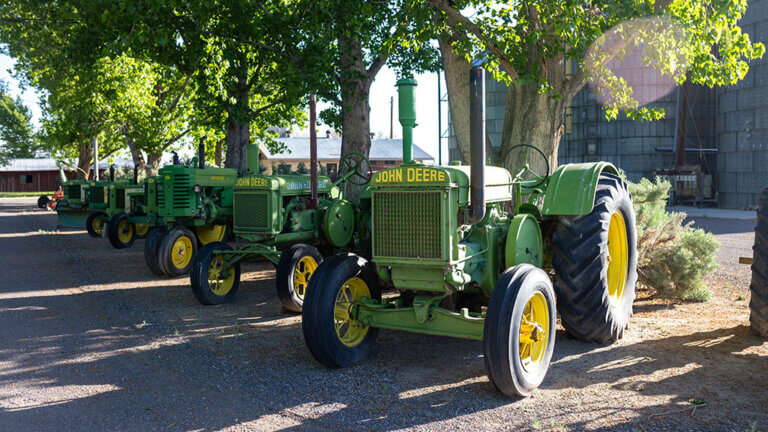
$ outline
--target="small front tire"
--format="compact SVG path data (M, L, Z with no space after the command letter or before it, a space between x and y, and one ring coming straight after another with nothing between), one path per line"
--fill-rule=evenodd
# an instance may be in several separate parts
M160 266L168 276L174 277L183 275L188 273L192 266L194 256L197 251L197 241L195 236L192 231L185 227L177 226L169 231L164 237L160 247L159 260Z
M310 280L302 314L302 328L305 342L314 358L319 362L331 368L347 367L370 356L378 333L378 328L369 327L355 321L350 314L352 307L363 297L381 301L381 291L377 274L372 264L357 255L347 253L337 255L322 262Z
M501 275L494 288L487 309L483 341L485 366L491 383L501 392L509 396L527 396L541 384L547 372L554 349L556 318L555 296L552 284L546 272L529 264L521 264L508 269Z
M144 256L145 262L152 273L158 276L164 276L166 274L159 262L159 249L162 242L163 238L167 231L164 227L158 227L151 229L147 235L144 245Z
M112 246L116 249L122 249L131 247L135 239L135 231L134 226L128 219L128 215L125 213L119 213L113 216L107 225L107 236Z
M98 238L102 237L104 232L105 222L107 218L106 213L102 212L94 212L89 215L86 221L86 229L88 233L91 237Z
M281 302L286 309L296 312L301 312L309 283L310 278L319 265L323 262L323 257L315 247L305 244L295 244L282 252L280 259L276 268L276 282L277 294Z
M190 274L190 282L193 293L199 302L205 305L214 305L231 302L239 286L241 271L239 262L235 264L227 270L227 277L222 279L221 274L223 270L223 255L216 251L227 250L232 250L231 246L222 242L214 242L208 244L198 251L195 257Z

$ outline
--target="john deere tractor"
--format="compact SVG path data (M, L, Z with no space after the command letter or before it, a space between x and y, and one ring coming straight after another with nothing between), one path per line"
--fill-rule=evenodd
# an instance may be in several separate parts
M109 199L110 197L110 187L114 188L117 185L126 186L131 183L127 180L114 181L114 167L110 167L110 179L91 181L89 182L86 191L88 209L90 212L85 225L87 232L93 237L103 237L105 227L110 218L107 212L110 205Z
M487 373L494 386L504 394L525 396L541 384L549 365L555 342L556 312L560 313L562 324L570 334L585 341L606 342L621 338L632 312L636 277L636 241L635 218L630 195L616 168L606 162L560 166L551 175L547 163L532 164L532 157L548 159L533 146L521 145L513 148L525 162L515 171L485 166L485 138L483 108L483 70L476 66L470 73L471 165L427 166L412 162L376 173L371 183L372 215L372 260L348 252L324 260L310 279L302 317L303 336L314 358L329 367L347 367L370 356L380 328L482 340ZM415 109L401 103L400 114L406 138L415 119ZM381 297L384 289L396 290L397 295ZM538 172L532 167L547 165Z
M145 189L143 184L138 183L138 169L134 167L133 182L116 182L108 186L108 205L106 211L106 219L107 236L112 246L117 249L130 248L136 238L144 238L147 234L149 227L148 223L131 220L130 216L136 213L142 213L143 209Z
M359 199L349 200L344 198L339 185L347 181L361 187L370 181L371 173L369 160L360 154L351 153L342 158L340 171L345 173L334 182L326 176L316 176L316 163L312 163L313 175L263 175L255 174L239 178L235 184L234 197L234 234L241 243L234 248L223 242L211 243L201 249L196 257L190 277L192 292L201 303L209 305L231 301L238 289L241 273L240 264L244 259L266 258L276 266L276 282L278 296L286 309L300 313L310 276L324 258L318 248L326 252L366 248L366 226L365 187ZM256 146L249 147L248 165L257 164Z
M59 170L59 179L61 186L61 197L57 200L55 192L52 198L55 202L52 209L56 211L58 220L57 227L79 228L86 227L86 221L92 212L89 208L88 201L88 189L90 181L84 178L83 179L67 180L65 175L63 166L66 163L60 162L62 165ZM88 174L78 167L84 177ZM46 202L50 209L51 203Z
M212 167L205 166L204 157L204 137L199 144L199 156L194 158L191 166L186 166L179 163L178 158L174 156L174 164L161 168L156 182L148 180L146 187L155 191L154 197L157 203L157 215L146 218L149 224L154 217L156 227L150 230L146 240L144 254L147 265L157 275L179 276L189 272L193 257L197 251L199 245L222 241L227 237L232 216L233 189L237 175L236 169ZM152 195L147 194L147 209L151 208Z

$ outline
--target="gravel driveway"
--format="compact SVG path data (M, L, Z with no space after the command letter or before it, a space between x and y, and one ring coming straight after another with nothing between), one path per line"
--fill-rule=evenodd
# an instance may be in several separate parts
M749 267L737 264L738 256L750 255L753 221L697 220L696 224L715 232L725 248L717 255L722 267L712 279L714 298L705 304L639 300L624 340L609 346L580 343L559 332L552 366L542 388L523 401L503 397L494 390L485 375L480 342L382 330L374 357L347 370L328 370L314 361L303 343L299 316L282 313L275 295L273 267L262 263L248 264L235 303L204 308L193 297L186 278L158 279L143 265L143 240L127 250L113 250L106 239L92 239L83 231L55 231L56 215L34 208L34 199L0 199L0 357L0 431L249 430L588 430L623 431L709 430L724 431L768 430L768 341L753 336L748 329Z

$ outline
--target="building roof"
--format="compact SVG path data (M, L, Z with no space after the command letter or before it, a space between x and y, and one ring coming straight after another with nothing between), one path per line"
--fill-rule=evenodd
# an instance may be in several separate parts
M24 172L47 171L58 171L59 169L56 158L19 158L17 159L10 159L9 164L4 166L0 166L0 172ZM119 168L128 167L132 169L134 165L132 161L124 159L118 159L113 162ZM103 170L109 169L110 164L106 161L99 161L99 168Z
M267 159L288 160L306 160L310 159L309 137L291 137L289 138L277 138L276 141L283 144L288 148L282 153L276 154L272 154L269 149L262 147L261 152L265 155ZM374 160L402 160L402 139L372 139L369 159ZM318 160L338 160L341 156L340 152L341 148L341 138L322 138L318 137L317 144ZM434 158L415 144L413 147L413 159L421 161L435 160Z

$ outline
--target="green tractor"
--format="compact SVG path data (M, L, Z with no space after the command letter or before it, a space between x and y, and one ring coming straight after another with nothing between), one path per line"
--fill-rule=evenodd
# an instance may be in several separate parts
M126 186L131 183L127 180L114 181L114 168L110 168L110 178L107 180L93 180L89 182L86 191L87 206L90 213L86 220L85 226L89 235L96 238L103 237L106 225L110 218L107 212L110 206L110 190L117 185Z
M108 203L105 213L106 233L111 245L116 249L130 248L136 238L145 238L149 230L149 225L144 222L134 220L130 217L137 212L141 214L143 210L145 189L144 183L138 183L138 169L134 167L133 182L115 182L109 185L107 190L108 196ZM109 171L113 173L113 167Z
M64 172L64 168L60 166L59 178L61 186L61 193L60 198L57 198L55 192L53 196L55 202L52 209L56 211L58 221L57 226L61 228L65 227L70 228L82 228L86 226L87 219L92 212L88 206L88 189L90 181L86 179L67 180ZM50 206L50 202L46 200L45 204ZM88 175L84 171L83 175Z
M312 173L308 175L266 175L252 174L238 179L234 191L234 210L233 227L240 244L234 248L223 242L211 243L201 249L195 259L190 277L192 291L200 303L208 305L219 304L231 301L238 289L241 274L240 263L247 259L265 258L276 266L276 282L278 296L286 309L300 313L310 277L324 257L318 248L327 254L343 250L366 249L366 224L365 187L371 179L370 161L362 155L350 152L341 161L341 172L345 173L333 182L327 176L317 176L317 163L311 163ZM363 188L358 199L345 199L339 184L349 182ZM255 145L249 147L248 165L258 164ZM314 132L314 104L310 101L310 130ZM310 137L311 146L316 149L316 139Z
M504 394L525 396L540 385L546 373L554 348L557 311L567 332L584 341L607 342L621 338L632 312L637 262L635 218L630 195L616 168L608 163L564 165L553 171L535 173L528 156L548 158L531 146L517 145L526 162L514 174L502 168L485 166L485 139L483 108L483 70L476 66L470 72L471 166L427 166L412 162L376 173L371 184L372 216L372 260L348 253L326 259L313 274L305 301L302 320L304 340L315 359L329 367L347 367L370 356L380 328L482 340L486 370L493 385ZM415 118L414 107L400 105L400 112L410 126ZM397 290L398 295L382 298L383 289Z
M236 169L212 167L204 166L204 137L199 144L199 156L194 158L191 166L181 165L175 155L173 164L160 169L157 178L149 178L144 187L154 191L154 197L148 193L143 215L134 215L133 222L142 221L154 226L147 235L144 253L146 263L152 272L158 275L179 276L189 272L193 258L199 247L214 242L224 241L229 234L232 216L233 189L237 175ZM150 213L156 201L157 214Z

